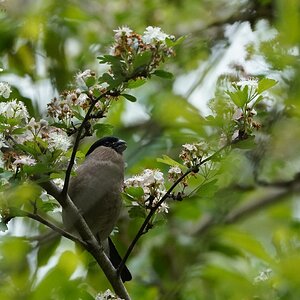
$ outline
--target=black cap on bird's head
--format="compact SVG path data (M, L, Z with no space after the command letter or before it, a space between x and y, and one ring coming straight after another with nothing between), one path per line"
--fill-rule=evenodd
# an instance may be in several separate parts
M92 153L95 149L101 146L108 147L113 149L117 152L121 154L127 147L127 145L125 141L113 136L109 136L107 137L101 138L101 139L97 141L91 146L86 154L86 156L87 156Z

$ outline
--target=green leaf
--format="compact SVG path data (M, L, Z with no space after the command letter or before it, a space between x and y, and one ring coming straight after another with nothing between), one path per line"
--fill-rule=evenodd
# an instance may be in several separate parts
M144 218L146 217L146 213L145 209L139 206L133 206L129 209L128 214L129 212L129 217L132 218Z
M104 63L113 64L120 62L120 57L116 56L108 55L103 55L105 56L100 56L96 58L99 59L99 63L104 64Z
M141 86L145 84L146 83L146 79L142 78L139 78L135 80L129 80L127 86L128 88L133 89Z
M26 130L26 128L22 127L24 128L17 128L12 131L12 134L21 134L25 132Z
M243 140L241 140L233 144L232 143L232 148L247 149L253 149L253 148L255 145L255 136L249 136L247 139Z
M217 179L214 179L209 182L205 183L200 186L198 190L198 194L202 197L207 198L212 198L218 190Z
M24 165L23 168L24 172L26 172L28 174L41 174L50 172L49 165L46 163L36 163L36 164L31 166L27 165Z
M243 108L248 101L249 101L248 92L248 86L245 86L242 90L240 87L236 86L236 91L232 92L227 91L226 93L230 96L231 100L233 101L235 105L241 108Z
M96 82L96 78L93 76L91 76L87 78L86 77L85 82L86 86L89 87L93 86Z
M269 89L274 86L278 83L276 80L267 78L264 78L262 79L258 82L257 93L259 93L259 94Z
M132 102L136 102L137 101L136 97L133 96L129 94L122 94L123 97Z
M167 37L165 41L167 46L169 47L173 47L178 45L182 43L187 37L187 35L183 36L180 37L176 40L168 38Z
M137 55L134 59L133 63L133 67L135 70L138 69L143 66L147 66L151 61L152 57L152 52L150 51L146 51ZM135 72L136 71L132 72L135 73Z
M248 233L232 229L225 231L225 233L223 233L223 237L230 245L234 245L237 249L243 250L266 262L273 264L275 262L274 261L270 254L268 254L264 248L259 241L258 241Z
M143 196L144 194L144 190L140 187L129 187L127 188L126 189L126 193L128 194L134 198L135 198L134 200Z
M39 202L38 206L39 210L40 210L46 213L48 212L52 212L55 209L60 207L60 206L57 202L53 201L42 201L40 202Z
M60 238L59 236L52 239L51 238L50 236L50 241L49 241L46 243L41 243L40 247L38 249L37 258L38 266L43 266L47 264L49 260L52 256L57 248L60 242Z
M115 88L119 86L124 80L124 77L120 76L119 76L115 78L110 75L111 74L105 73L98 79L98 80L100 84L106 82L109 86L109 88L110 90Z
M83 116L78 112L74 110L73 111L74 115L77 119L81 121L84 120L84 116Z
M187 168L187 167L174 160L168 156L167 155L163 155L162 158L157 158L157 161L161 163L163 163L167 165L173 166L177 166L181 168L182 170L186 170Z
M98 123L94 125L93 128L95 130L96 134L97 137L100 138L107 135L111 135L113 131L114 127L115 126L108 124Z
M157 70L153 72L153 74L159 77L167 79L172 79L174 77L172 73L162 70Z

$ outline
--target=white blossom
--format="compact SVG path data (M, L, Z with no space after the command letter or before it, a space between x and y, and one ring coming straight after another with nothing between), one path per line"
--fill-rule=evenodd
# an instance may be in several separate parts
M97 294L95 300L123 300L117 296L112 292L109 289L107 290L103 293L101 293Z
M237 108L234 113L232 117L234 121L235 120L239 120L243 115L243 112L241 108Z
M12 92L9 84L5 82L0 82L0 96L1 96L7 99L8 98L9 98L11 92Z
M189 151L196 151L197 149L195 145L196 144L186 144L182 145L182 148Z
M113 30L115 33L115 39L117 40L124 35L127 37L130 37L133 31L132 29L131 29L127 26L122 26L115 30Z
M158 209L158 212L164 213L168 213L169 211L169 207L167 203L165 202L161 203L161 204Z
M53 181L58 188L62 189L64 185L64 180L60 178L57 178L53 179Z
M76 79L81 79L79 78L84 79L85 79L89 77L93 76L92 71L89 69L88 69L80 73L77 73L76 75Z
M258 87L258 80L256 79L250 79L246 80L242 80L236 83L236 85L241 87L244 88L246 86L248 86L255 89Z
M3 148L8 148L9 147L6 142L3 134L1 132L0 134L0 149Z
M156 41L159 41L164 42L166 38L170 37L159 28L159 27L148 26L142 37L143 42L147 44L150 44Z
M13 163L13 165L19 165L19 164L23 165L27 165L31 166L36 164L36 160L33 158L29 156L25 155L22 155L18 157Z
M182 169L181 171L180 167L176 166L174 166L170 168L168 172L170 174L182 174Z
M71 145L71 142L69 138L65 132L61 131L54 131L49 133L49 139L48 141L49 149L52 151L56 149L63 151L67 151Z
M0 114L1 114L8 118L12 118L25 119L26 122L28 120L29 114L26 107L23 102L19 101L17 101L16 99L8 102L0 102Z
M80 105L82 105L86 103L88 99L88 98L87 94L83 93L81 93L77 99L77 103Z
M86 79L95 75L95 73L89 69L88 69L84 71L76 74L75 79L78 85L82 87L84 87L86 85L85 82Z
M155 170L149 169L145 169L141 174L134 176L130 178L125 181L125 190L127 186L128 187L141 187L144 193L142 197L136 201L133 201L133 205L139 205L139 202L147 207L147 208L156 206L157 204L166 193L164 182L164 177L162 172L156 169ZM167 213L169 208L167 204L163 202L158 209L158 212L163 212Z

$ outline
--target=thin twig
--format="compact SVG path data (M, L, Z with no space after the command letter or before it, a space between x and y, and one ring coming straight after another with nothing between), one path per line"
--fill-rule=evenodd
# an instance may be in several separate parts
M63 195L66 195L68 191L68 189L71 173L75 160L76 154L80 141L82 132L85 126L89 119L89 117L95 105L98 100L94 100L91 104L87 113L78 130L77 134L73 148L71 156L66 172L64 184L62 192Z
M21 210L21 214L32 219L37 221L43 224L48 227L54 231L67 238L81 245L86 248L88 244L81 239L65 231L59 227L45 219L39 215L35 213L31 213L26 211Z
M212 160L215 157L222 151L230 145L228 143L213 154L200 162L200 163L193 167L189 169L182 175L177 179L164 195L157 204L153 207L151 209L138 231L136 235L128 248L126 253L119 266L117 270L120 275L124 267L128 258L131 254L136 244L140 238L145 232L145 230L147 227L152 217L158 209L167 198L169 198L171 193L180 182L191 173L196 173L199 171L199 167L208 161Z

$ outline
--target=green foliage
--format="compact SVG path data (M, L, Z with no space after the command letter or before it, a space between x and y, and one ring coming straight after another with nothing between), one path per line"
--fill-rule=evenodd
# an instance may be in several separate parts
M18 78L4 77L13 87L12 99L16 98L25 104L28 115L0 113L0 137L1 151L3 138L10 136L16 138L8 143L17 149L17 158L12 155L11 149L1 152L1 160L8 165L0 165L0 192L1 214L0 230L8 231L0 237L0 299L95 299L96 294L110 287L100 269L86 252L76 251L63 239L44 244L26 241L27 237L45 234L45 226L25 217L24 211L35 212L56 224L61 225L59 207L55 199L45 195L33 181L37 175L40 181L63 179L72 148L55 150L47 136L51 131L42 131L41 119L47 118L50 123L47 128L56 128L69 135L76 133L87 112L88 106L73 105L62 118L47 116L45 103L50 101L45 95L28 97L28 87L18 85L23 79L28 78L34 90L47 79L58 92L62 107L68 103L66 95L91 96L99 100L84 133L99 138L106 135L117 135L128 142L125 158L127 163L126 178L147 168L161 168L165 175L165 188L169 188L174 181L167 180L169 167L179 167L183 174L189 168L179 156L182 152L182 145L205 141L209 147L202 160L228 145L210 161L200 166L199 172L188 175L187 184L177 186L168 200L169 213L151 220L153 228L143 235L128 262L134 280L127 286L132 299L238 299L299 299L300 295L298 270L300 266L299 245L299 189L292 185L299 172L299 120L300 114L299 53L299 1L241 1L228 6L224 14L210 13L224 10L224 1L160 1L154 0L132 1L66 1L58 5L54 0L24 1L22 8L13 1L0 2L0 68L4 69L0 75L18 75ZM264 58L266 71L248 74L248 68L243 66L229 66L217 82L215 94L209 105L211 111L205 116L199 111L202 95L195 99L193 92L204 83L218 69L234 37L223 33L229 23L248 19L254 31L263 19L275 35L245 46L247 64L256 59ZM176 56L161 65L171 54L158 42L156 48L130 48L124 56L106 54L113 41L112 31L124 24L141 32L149 25L158 26L180 38L165 38L166 47L175 47ZM150 209L134 202L146 196L142 187L129 187L123 195L128 213L122 214L114 239L118 242L118 248L123 255ZM277 192L291 187L295 189L275 201L276 205L258 207L229 225L232 214L270 197L276 198ZM178 77L191 71L196 75L193 86L183 97L174 92ZM24 152L37 161L34 165L13 164ZM28 129L27 125L31 117L36 117L31 140L22 140ZM73 81L75 73L88 69L93 70L79 83ZM86 146L84 140L77 154L78 162L84 158ZM22 228L18 236L26 232L23 237L15 237L15 228ZM157 50L157 65L153 59L153 49ZM8 99L1 96L0 103L8 103ZM48 267L44 274L40 273L40 267ZM38 122L40 133L33 131ZM155 226L156 222L164 222L163 226Z

